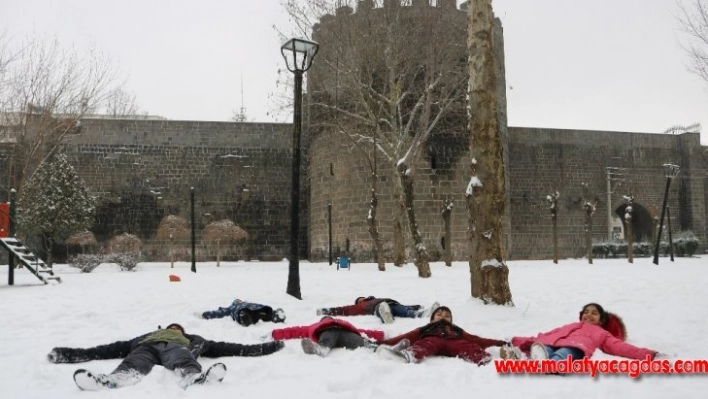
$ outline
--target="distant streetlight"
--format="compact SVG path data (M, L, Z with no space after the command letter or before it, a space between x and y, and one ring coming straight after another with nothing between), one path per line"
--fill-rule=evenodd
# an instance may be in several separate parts
M319 47L317 43L301 39L293 38L281 46L281 52L286 62L287 69L294 73L294 104L293 137L292 179L291 198L291 246L289 264L289 272L286 293L301 300L299 272L299 219L300 183L300 171L301 155L300 140L302 124L302 85L303 75L311 66Z
M197 272L196 265L196 255L195 244L196 240L195 223L195 213L194 209L195 197L195 191L194 187L190 187L190 192L191 217L191 271L195 273Z
M659 225L659 229L657 237L654 255L653 263L657 265L659 264L659 250L663 226L664 219L667 206L667 202L669 191L670 186L672 179L678 175L680 171L680 166L674 164L668 163L663 165L667 179L666 183L664 196L663 203Z

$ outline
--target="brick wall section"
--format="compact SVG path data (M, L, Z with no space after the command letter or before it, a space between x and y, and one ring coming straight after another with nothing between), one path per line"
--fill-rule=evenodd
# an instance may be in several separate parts
M155 230L160 219L167 214L175 214L190 221L190 186L195 188L195 209L199 250L206 255L201 245L200 231L210 222L228 217L251 234L247 245L226 252L243 258L283 258L289 247L292 124L284 124L170 121L84 120L79 134L71 137L65 147L68 155L94 195L100 197L100 207L118 209L117 214L96 222L104 238L125 231L137 234L143 239L148 257L159 256L162 243L154 242ZM302 232L307 231L307 219L302 219ZM303 209L308 209L303 199Z
M637 204L649 209L661 209L666 181L662 163L673 162L682 165L681 173L671 186L669 196L674 231L691 229L706 243L706 211L704 197L706 189L704 178L696 178L705 174L705 161L700 154L699 134L691 133L679 136L652 134L526 128L510 128L510 167L511 192L514 258L548 258L552 255L550 244L551 221L545 197L557 189L560 193L558 220L560 253L565 257L578 257L584 254L583 230L584 214L581 199L585 194L581 183L588 183L590 197L599 200L593 221L593 239L602 241L607 235L607 207L605 166L628 168L627 180L614 191L611 204L613 210L625 203L623 196L633 194ZM692 217L683 216L690 210Z
M606 166L628 168L627 180L612 195L612 211L625 203L623 195L633 194L637 205L650 209L661 209L666 181L662 164L668 162L681 163L682 172L671 185L669 197L673 231L693 230L705 244L706 240L706 148L699 145L699 134L691 133L678 136L651 134L509 127L509 160L511 236L512 244L508 259L546 259L552 257L551 223L546 196L557 189L561 194L558 216L559 246L561 257L580 257L584 255L584 213L581 200L585 195L598 202L593 221L593 240L604 240L607 235ZM370 172L357 153L349 150L344 140L324 136L313 139L312 170L310 238L312 260L326 259L328 242L327 205L331 200L333 207L333 244L343 248L347 239L351 241L353 255L357 261L369 261L373 258L366 222L370 189ZM439 136L430 144L438 165L434 174L430 168L430 156L425 156L418 164L415 192L417 218L424 241L433 254L440 253L443 223L440 211L443 199L449 195L454 201L451 243L455 259L462 260L467 258L466 232L467 224L464 206L464 193L468 180L466 140L461 137L442 140ZM379 171L380 227L386 251L386 259L390 260L392 235L390 222L394 204L392 200L392 169L381 162ZM584 192L583 183L589 186Z

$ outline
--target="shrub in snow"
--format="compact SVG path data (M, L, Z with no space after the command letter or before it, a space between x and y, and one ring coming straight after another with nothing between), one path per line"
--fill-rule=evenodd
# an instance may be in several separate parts
M80 254L69 258L68 262L70 266L75 267L79 269L85 273L89 273L99 266L103 261L103 255L84 254Z
M684 231L676 234L672 239L673 244L674 248L674 252L676 256L685 257L683 256L690 257L694 255L699 245L699 242L697 237L693 232L689 231Z
M681 257L690 257L694 255L698 248L699 242L695 234L689 231L676 233L672 238L674 252L674 256ZM626 256L627 252L627 243L622 241L604 241L593 243L593 255L600 258L614 258ZM650 242L645 241L643 242L637 242L633 243L633 251L635 257L646 257L653 256L655 244ZM660 241L659 253L667 256L670 254L668 241Z
M135 271L137 265L143 260L140 254L132 252L123 252L121 253L114 253L110 254L105 257L105 261L109 263L115 263L119 265L121 271Z

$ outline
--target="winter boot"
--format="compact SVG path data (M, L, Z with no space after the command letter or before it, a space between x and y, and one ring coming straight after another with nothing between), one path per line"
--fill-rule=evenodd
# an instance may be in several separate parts
M391 347L391 349L397 351L401 351L406 349L410 347L410 341L407 339L403 339Z
M392 347L384 345L380 345L375 352L379 357L396 361L402 363L411 363L415 362L413 354L408 349L400 350L394 350Z
M383 323L387 324L391 324L394 322L394 318L391 312L390 305L386 302L381 302L376 308L375 312L379 317Z
M532 343L530 350L530 357L535 360L545 360L549 358L549 356L545 346L545 345L542 344L537 342L533 344Z
M429 307L431 308L420 310L418 313L418 317L429 317L440 307L440 303L436 301Z
M115 381L111 379L108 375L102 374L93 374L87 370L83 369L79 369L75 371L73 378L76 384L81 390L92 391L96 391L104 389L110 389L117 388L118 386Z
M511 345L507 344L500 348L500 359L516 360L523 359L523 355L519 349Z
M216 363L211 366L205 372L186 375L180 382L180 386L185 389L192 385L200 385L211 384L222 381L226 373L226 366L222 363Z
M286 317L283 309L279 308L273 311L272 320L275 323L282 323L284 322Z
M313 354L317 355L321 357L325 357L330 351L332 349L318 344L309 339L305 338L306 339L302 339L301 344L303 351L307 354Z

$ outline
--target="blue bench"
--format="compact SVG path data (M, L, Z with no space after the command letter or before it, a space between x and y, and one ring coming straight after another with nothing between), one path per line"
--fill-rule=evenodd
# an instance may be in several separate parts
M336 262L337 266L337 270L342 269L346 269L351 270L351 261L349 257L345 256L341 256L337 258Z

